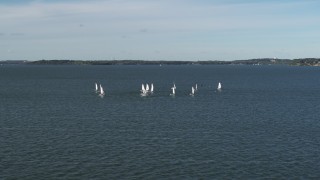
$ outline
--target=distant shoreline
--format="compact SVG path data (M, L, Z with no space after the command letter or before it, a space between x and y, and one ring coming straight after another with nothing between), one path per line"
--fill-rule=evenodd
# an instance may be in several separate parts
M154 61L142 60L40 60L36 61L20 60L10 60L0 61L0 64L16 64L39 65L282 65L305 66L320 66L320 58L314 58L292 59L294 60L286 59L262 58L260 59L239 60L227 61L219 61L215 60L201 61L172 61L158 60Z

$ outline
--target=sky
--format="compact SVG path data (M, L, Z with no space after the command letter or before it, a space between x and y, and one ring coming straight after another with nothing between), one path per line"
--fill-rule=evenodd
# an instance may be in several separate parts
M237 60L257 58L269 58L292 59L299 58L320 57L320 1L316 0L0 0L0 60L40 60L44 59L103 60L186 60L190 61L205 60Z

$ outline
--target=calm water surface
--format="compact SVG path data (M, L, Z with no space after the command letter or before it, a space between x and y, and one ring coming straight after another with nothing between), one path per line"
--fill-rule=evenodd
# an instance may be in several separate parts
M320 69L316 67L262 66L41 66L12 66L6 65L0 67L0 179L247 179L272 178L279 179L320 178ZM155 93L142 98L139 91L142 83L154 83ZM107 93L102 99L94 91L94 82L101 83ZM177 85L176 96L169 96L173 82ZM189 96L192 86L198 83L198 90L194 96ZM222 81L223 91L216 91L218 81Z

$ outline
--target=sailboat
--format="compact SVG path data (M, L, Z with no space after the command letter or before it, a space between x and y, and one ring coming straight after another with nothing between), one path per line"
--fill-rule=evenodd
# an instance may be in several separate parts
M221 90L222 88L221 82L219 82L218 85L217 90Z
M173 96L175 95L176 86L175 83L173 83L173 87L171 87L172 90L172 94L169 94Z
M151 85L150 92L153 93L154 89L153 82Z
M100 92L99 96L103 97L105 94L105 93L101 84L100 85Z
M195 88L192 86L190 95L193 96L194 96L195 92Z
M175 95L175 91L176 87L172 87L171 90L172 88L172 94L169 94L173 96Z
M149 90L149 85L147 83L146 86L145 90L148 92Z
M142 84L141 92L142 94L146 94L147 92L145 88L144 84Z
M199 90L198 89L198 87L196 83L195 85L195 91Z
M98 92L99 91L98 86L97 82L96 84L95 82L95 91Z

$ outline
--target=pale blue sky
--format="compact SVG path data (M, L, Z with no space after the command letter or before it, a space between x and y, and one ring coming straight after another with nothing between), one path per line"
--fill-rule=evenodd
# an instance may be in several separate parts
M320 57L320 1L314 0L181 0L0 0L0 60L24 59L29 60L52 59L102 60L123 59L162 60L230 60L271 57L284 58L291 58Z

